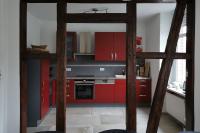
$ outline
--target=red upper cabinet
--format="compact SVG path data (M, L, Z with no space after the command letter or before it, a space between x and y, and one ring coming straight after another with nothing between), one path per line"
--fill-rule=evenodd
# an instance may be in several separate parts
M125 61L126 57L126 33L124 32L116 32L115 35L115 39L114 54L114 60L117 61Z
M96 32L95 35L95 60L98 61L110 61L114 59L113 46L114 48L114 32Z
M95 60L98 61L125 61L125 55L126 43L125 39L126 37L124 32L96 32L95 35Z
M74 53L78 52L77 51L77 36L76 32L67 32L66 35L66 40L65 38L66 43L65 41L66 47L67 61L73 61L74 59Z

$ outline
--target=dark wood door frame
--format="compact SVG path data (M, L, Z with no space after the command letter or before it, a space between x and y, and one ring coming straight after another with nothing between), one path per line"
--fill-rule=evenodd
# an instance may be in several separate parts
M66 62L65 43L66 23L80 22L89 23L103 23L107 22L114 23L122 23L122 22L127 24L127 51L126 55L127 71L127 106L126 110L127 116L126 122L128 131L136 131L136 112L135 83L133 82L136 77L135 72L135 58L156 59L164 59L163 63L159 77L155 95L150 117L148 124L147 133L153 133L157 132L159 122L164 98L166 91L166 87L169 76L170 75L166 72L170 72L172 63L174 59L187 59L187 70L188 74L186 86L186 130L194 130L194 52L195 18L195 0L177 0L177 6L174 17L169 38L168 39L167 47L165 53L157 52L145 52L138 54L136 53L134 44L136 35L136 3L163 3L176 2L173 0L164 1L162 0L138 0L131 2L120 0L74 0L20 0L20 133L26 133L27 117L26 115L27 111L27 87L26 70L25 72L26 64L24 58L26 57L27 29L27 3L57 3L57 42L56 46L57 56L57 102L57 113L56 122L57 120L56 129L59 131L65 131L66 120L65 115L65 109L66 105L65 96L65 82L66 76L65 70ZM70 14L66 13L66 3L127 3L127 14L99 14L95 16L94 15L76 14ZM187 53L176 53L175 48L177 42L178 36L178 32L180 29L180 25L183 15L183 10L187 4ZM87 20L84 18L89 18Z

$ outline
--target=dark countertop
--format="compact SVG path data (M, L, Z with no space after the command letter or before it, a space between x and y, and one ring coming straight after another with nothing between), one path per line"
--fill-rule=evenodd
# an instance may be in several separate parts
M110 80L109 79L111 80L120 79L126 79L126 77L124 76L120 76L122 77L67 77L67 79L96 79L94 80L98 79L102 80L101 79L103 80L104 79ZM145 79L150 79L150 77L143 77L137 76L136 79L142 79L140 80Z

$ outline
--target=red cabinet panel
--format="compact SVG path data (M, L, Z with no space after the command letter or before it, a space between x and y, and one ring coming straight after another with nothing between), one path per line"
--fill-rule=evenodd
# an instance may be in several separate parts
M118 103L126 103L126 80L124 79L118 79L117 81L116 79L115 86L115 102Z
M114 91L115 85L113 84L96 84L95 87L95 103L114 103Z
M74 103L75 101L75 99L74 94L75 96L74 89L74 80L67 80L67 84L66 89L67 87L66 94L66 103Z
M114 59L113 46L114 48L114 33L112 32L96 32L95 35L95 60L98 61L110 61Z
M151 80L149 79L143 79L141 80L136 80L136 96L138 104L151 104Z
M56 80L53 80L52 83L52 106L55 107L56 105Z
M41 82L40 84L41 88L40 92L41 96L40 100L41 99L40 103L41 105L40 104L41 108L41 120L49 110L49 60L47 59L43 59L42 61L41 59L40 66L41 64L40 71L40 75Z
M125 32L96 32L95 35L95 60L98 61L125 61L126 41L126 36Z
M124 32L116 32L115 35L115 42L114 51L114 55L115 61L125 61L126 57L126 33Z

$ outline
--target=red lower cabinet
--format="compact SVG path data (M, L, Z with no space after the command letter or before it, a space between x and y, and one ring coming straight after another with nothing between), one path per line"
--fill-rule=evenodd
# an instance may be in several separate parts
M140 104L150 105L151 103L151 79L143 79L139 80L136 80L136 93L137 103Z
M67 80L66 91L66 103L70 104L71 103L75 103L75 99L74 94L75 96L74 88L74 84L75 86L74 81L75 80Z
M95 84L95 98L94 102L97 103L114 103L114 94L115 84Z
M151 103L151 79L137 79L136 82L136 101L138 105L150 105ZM123 104L124 103L125 105L126 101L126 80L124 79L119 79L115 81L115 103L119 103Z
M114 97L115 103L119 103L122 104L126 103L126 80L124 79L119 79L115 81L115 99Z
M40 109L41 113L41 119L43 119L45 115L46 115L49 110L49 60L47 59L42 59L40 62L40 81L41 79L40 88L41 86L40 93L41 91L40 95L41 95L40 101L41 111Z
M56 105L56 80L52 80L52 106L55 107Z

